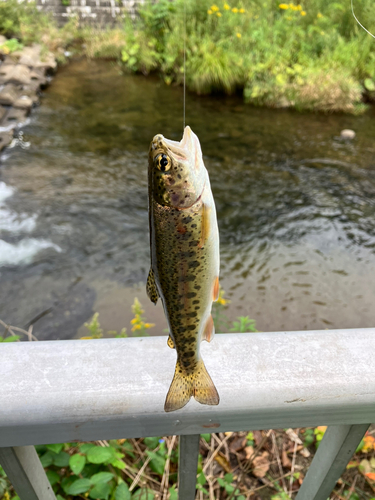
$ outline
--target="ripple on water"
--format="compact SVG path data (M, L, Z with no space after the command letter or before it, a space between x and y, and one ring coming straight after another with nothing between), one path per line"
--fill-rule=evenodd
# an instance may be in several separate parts
M255 317L259 329L266 331L374 326L375 322L375 290L373 283L375 268L375 214L374 111L362 117L295 113L285 110L269 110L245 106L240 99L191 96L187 109L188 123L200 139L217 207L221 247L221 283L231 301L227 310L231 320L240 315ZM14 196L7 186L0 186L1 209L17 213L7 221L14 228L2 228L1 234L15 256L18 247L21 264L0 271L8 287L0 287L0 314L17 324L23 324L53 303L62 309L63 299L54 301L53 297L68 297L78 282L87 287L86 316L98 309L105 330L129 328L132 300L136 294L146 310L147 319L158 326L149 333L162 334L161 309L150 304L143 291L149 265L147 198L147 152L152 137L157 133L178 141L182 136L182 89L163 85L158 79L119 75L115 68L104 62L79 61L62 68L45 94L42 105L33 112L30 124L24 128L25 139L31 143L27 152L17 145L7 153L1 178L18 189ZM356 140L345 144L336 138L344 127L356 130ZM54 330L54 315L45 315L44 331L46 336ZM25 242L37 252L25 262ZM51 245L49 253L35 244ZM67 305L60 324L65 316L73 317ZM142 282L141 288L131 288Z

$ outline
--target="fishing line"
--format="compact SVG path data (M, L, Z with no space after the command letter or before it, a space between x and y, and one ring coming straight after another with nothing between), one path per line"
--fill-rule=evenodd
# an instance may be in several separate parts
M184 53L183 68L184 75L183 84L183 133L185 128L186 106L186 0L184 0L184 44L183 55Z
M353 4L353 0L351 0L351 8L353 16L358 24L370 35L374 38L375 38L375 36L364 27L359 21L356 16L354 12Z

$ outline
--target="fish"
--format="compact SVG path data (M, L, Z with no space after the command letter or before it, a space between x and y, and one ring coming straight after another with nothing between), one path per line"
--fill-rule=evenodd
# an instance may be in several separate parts
M215 331L211 310L213 301L217 301L219 294L219 276L220 266L219 235L215 205L211 189L208 173L204 165L200 142L189 126L186 125L181 142L166 139L161 133L154 136L149 149L148 183L149 189L149 218L151 265L146 286L147 295L154 304L161 298L170 332L168 340L168 346L177 350L177 360L174 376L165 400L164 411L171 412L184 407L193 396L200 404L219 405L219 395L200 355L200 344L201 340L212 341Z

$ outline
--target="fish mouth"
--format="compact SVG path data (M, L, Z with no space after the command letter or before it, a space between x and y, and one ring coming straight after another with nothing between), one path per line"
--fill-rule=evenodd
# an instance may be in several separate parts
M196 139L194 134L189 126L186 126L184 130L183 136L181 141L175 141L167 139L163 137L163 141L171 153L179 160L188 160L190 155L191 156L195 157L196 145Z

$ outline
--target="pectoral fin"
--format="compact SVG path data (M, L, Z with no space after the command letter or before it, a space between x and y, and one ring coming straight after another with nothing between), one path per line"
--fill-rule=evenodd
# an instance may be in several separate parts
M205 340L210 343L213 338L215 333L214 323L211 313L210 315L206 322L205 327L202 338L202 340Z
M159 297L159 294L156 286L154 274L152 268L150 268L150 269L147 281L146 290L147 294L151 301L152 302L156 305L157 301Z
M170 334L168 338L167 344L171 349L175 349L175 345L173 340Z

